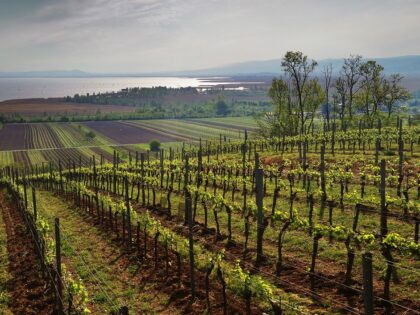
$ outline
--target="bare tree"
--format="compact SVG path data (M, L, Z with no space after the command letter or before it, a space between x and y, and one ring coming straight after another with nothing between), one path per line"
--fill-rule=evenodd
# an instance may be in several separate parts
M359 82L361 77L360 69L362 64L362 56L358 55L352 55L348 58L344 59L344 63L342 68L340 72L340 78L345 88L346 94L347 94L345 99L346 103L342 105L347 109L350 120L353 115L353 108L354 98L356 94L359 90L360 86Z
M334 98L335 100L334 104L335 106L335 112L338 113L340 121L343 129L344 123L347 100L348 90L346 82L344 78L340 76L336 81L335 84L336 94Z
M281 65L282 65L283 69L290 77L291 82L294 91L293 95L296 95L299 112L300 128L300 133L303 134L305 133L305 108L307 99L311 93L308 90L309 83L310 79L310 75L313 71L317 64L317 62L313 60L308 60L307 56L302 53L298 51L296 52L288 51L283 58Z
M327 123L327 130L330 130L330 104L329 100L330 96L330 89L332 85L332 64L327 64L329 65L324 66L323 72L324 84L325 95L326 103L326 115L325 115Z

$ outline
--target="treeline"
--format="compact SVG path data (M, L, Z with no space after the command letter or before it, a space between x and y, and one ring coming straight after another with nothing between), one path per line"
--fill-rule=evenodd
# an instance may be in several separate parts
M137 87L133 88L126 88L116 92L102 93L81 95L77 94L63 98L64 102L110 105L129 106L142 108L164 106L170 106L177 104L197 105L216 100L222 97L228 100L234 100L243 102L250 101L268 101L267 89L264 85L260 90L250 87L244 90L235 90L227 89L223 86L214 86L216 87L196 88L192 87L176 88L163 87L141 88Z
M109 105L138 106L157 105L162 101L163 97L172 96L198 95L197 89L191 87L181 88L172 88L160 86L159 87L145 88L133 87L135 88L127 88L117 92L85 94L85 95L76 94L72 97L68 96L63 99L67 102L82 103Z
M313 75L318 63L314 60L311 60L301 52L288 51L284 56L281 64L284 73L282 77L273 79L269 94L274 104L274 110L261 116L258 121L260 126L261 133L265 136L296 135L304 135L310 132L319 119L327 131L337 127L343 130L361 125L368 128L372 128L381 120L380 124L390 124L394 114L404 114L405 110L403 106L411 97L410 93L401 85L402 76L398 74L385 76L383 67L374 60L364 61L360 55L346 57L337 77L333 75L332 65L326 66L322 70L322 76L317 78Z
M84 114L66 113L50 115L46 114L39 116L25 116L18 113L10 116L0 116L0 127L3 122L25 123L28 122L70 122L93 121L130 120L155 119L172 119L195 118L201 118L224 117L252 116L272 110L272 103L268 101L228 101L223 98L216 100L198 104L174 104L166 106L158 105L154 106L150 105L138 108L131 112L111 112L103 113L98 109L95 114Z

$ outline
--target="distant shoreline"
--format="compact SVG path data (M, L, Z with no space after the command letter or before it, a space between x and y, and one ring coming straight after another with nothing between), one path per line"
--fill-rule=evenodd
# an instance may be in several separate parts
M213 76L188 77L184 76L162 77L153 76L145 77L131 77L105 76L103 77L0 77L0 102L4 101L17 100L22 101L34 99L58 99L77 94L83 95L92 94L117 92L126 88L142 87L147 88L160 86L164 86L173 88L184 87L190 87L203 88L229 86L229 87L236 88L241 86L265 84L266 80L261 80L261 78L243 77Z

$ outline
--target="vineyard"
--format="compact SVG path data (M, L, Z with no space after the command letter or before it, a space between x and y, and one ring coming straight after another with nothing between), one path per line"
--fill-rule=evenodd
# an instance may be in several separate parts
M0 131L0 167L11 166L17 166L30 169L38 165L51 162L57 167L59 160L67 163L69 159L74 160L81 160L82 165L88 165L91 158L95 156L97 160L112 161L113 157L113 150L116 150L121 158L129 158L130 153L134 156L135 152L147 152L148 144L151 140L159 140L164 148L177 147L183 143L196 143L200 138L207 139L213 139L222 134L233 140L240 138L246 125L248 129L256 126L252 118L245 118L241 120L234 118L221 118L215 120L211 119L179 120L109 121L97 121L81 123L56 123L6 124ZM93 132L96 137L90 138L85 135L89 132Z
M4 190L1 196L2 219L6 226L14 219L13 227L26 226L21 233L34 257L26 267L31 270L39 266L41 271L34 282L39 292L44 282L44 294L38 310L52 308L68 314L142 314L147 313L174 314L420 314L420 252L419 235L420 217L419 128L399 120L396 127L339 131L314 130L305 136L260 139L244 131L245 121L229 119L107 122L85 123L79 127L74 124L19 125L29 135L29 143L16 143L24 149L1 153L7 158L0 179ZM150 152L140 142L159 137L169 142L158 153ZM89 144L83 135L86 130L94 130L98 135ZM133 132L138 129L145 135L137 144ZM1 133L18 126L6 125ZM4 148L9 148L14 142L5 142ZM0 231L8 235L14 231ZM113 142L123 146L112 147Z

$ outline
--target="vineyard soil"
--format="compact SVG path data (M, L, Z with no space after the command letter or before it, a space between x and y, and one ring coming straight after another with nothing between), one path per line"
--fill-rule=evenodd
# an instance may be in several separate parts
M46 278L43 279L39 266L32 239L25 226L20 213L7 199L4 191L0 191L0 205L4 223L6 227L7 239L7 256L9 260L9 270L10 278L7 282L6 286L10 296L9 307L11 312L15 314L26 314L30 315L47 314L53 314L54 307L53 288L48 286Z

